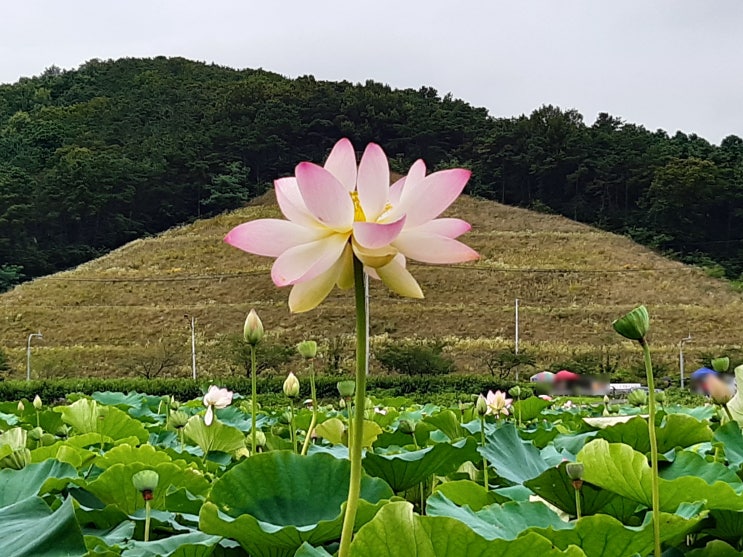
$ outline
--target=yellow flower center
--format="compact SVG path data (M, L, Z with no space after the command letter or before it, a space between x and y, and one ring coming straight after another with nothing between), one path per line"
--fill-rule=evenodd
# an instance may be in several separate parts
M354 206L354 222L366 222L366 216L361 205L358 195L358 192L354 191L350 193Z

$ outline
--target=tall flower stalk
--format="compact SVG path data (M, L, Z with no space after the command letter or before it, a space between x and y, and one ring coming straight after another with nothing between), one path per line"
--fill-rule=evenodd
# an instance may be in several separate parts
M312 406L312 415L310 424L308 428L301 452L302 455L306 455L308 451L312 436L318 420L317 409L317 400L315 380L315 376L314 359L317 353L317 343L314 341L304 341L298 344L297 349L300 354L305 360L309 360L310 382L310 386Z
M354 282L356 317L356 382L354 412L349 425L351 433L349 437L349 447L351 466L348 496L343 523L339 553L339 557L346 557L350 555L350 546L359 502L362 473L362 444L366 397L366 352L367 348L366 309L363 263L354 257Z
M251 372L251 454L255 454L258 446L257 441L257 369L256 348L258 343L262 340L264 333L263 324L254 309L251 309L246 319L244 326L244 339L248 343L250 350Z
M652 507L654 538L654 557L661 557L660 518L660 498L658 465L659 457L655 426L656 416L656 398L650 349L646 338L649 328L649 315L645 306L639 306L621 318L613 322L613 328L621 335L627 339L637 341L642 348L646 373L648 392L648 430L651 453L651 468L652 472L651 481Z
M470 177L470 171L463 169L448 169L427 175L425 163L419 159L411 166L406 176L391 185L388 160L380 146L369 143L357 165L355 151L349 140L343 139L336 143L323 167L304 161L295 168L295 176L274 181L277 203L286 219L260 219L241 224L229 232L225 239L227 243L252 254L276 258L271 270L272 281L279 287L292 286L287 305L292 312L306 312L318 306L336 286L343 289L354 288L357 338L356 399L349 426L351 474L339 557L348 557L359 497L361 474L361 455L366 392L366 317L364 275L382 282L397 295L422 299L423 293L418 283L407 269L407 258L430 264L460 263L477 259L479 254L456 239L471 229L467 222L456 218L438 218L459 196Z

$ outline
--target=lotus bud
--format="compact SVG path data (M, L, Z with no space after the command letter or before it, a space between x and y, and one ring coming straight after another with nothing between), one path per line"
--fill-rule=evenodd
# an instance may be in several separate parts
M666 398L666 396L665 391L660 391L655 393L655 397L657 402L661 403L665 402Z
M317 353L317 342L310 340L301 342L297 345L297 349L300 355L305 359L311 359L316 357Z
M355 385L356 387L355 381L349 380L344 381L337 382L337 388L339 393L341 397L348 398L353 396L355 391Z
M41 399L38 394L34 397L32 404L36 410L41 410L43 406L42 400Z
M628 403L634 406L644 406L647 402L648 397L647 392L641 389L636 389L629 394L627 398Z
M403 433L410 434L414 434L416 426L415 422L406 419L402 419L399 423L399 430Z
M713 402L719 405L726 405L732 398L732 392L727 384L716 376L710 375L705 382L705 386Z
M24 412L25 408L25 406L22 401L19 401L17 407L17 411L20 413Z
M189 415L182 411L174 411L176 412L171 412L169 420L170 425L175 429L179 429L184 428L189 419Z
M608 405L610 403L610 399L608 395L604 395L603 400L604 405Z
M579 480L583 478L584 467L583 463L571 462L566 465L566 470L568 477L572 480Z
M266 436L264 432L260 430L256 430L256 446L259 447L263 447L265 446L267 441Z
M132 483L137 490L141 493L145 501L153 499L153 491L157 488L159 480L159 475L156 471L147 469L138 472L132 476Z
M298 396L300 389L300 385L299 381L295 375L291 371L283 384L283 391L286 396L290 398L294 398Z
M246 319L244 326L244 338L247 343L254 346L260 342L264 335L264 329L261 321L254 309L251 309Z
M480 394L475 405L475 410L477 415L481 417L486 415L488 410L487 399L481 394Z
M634 309L621 318L614 321L612 325L616 332L628 339L643 342L649 330L649 315L646 307L643 305Z
M512 387L508 392L511 396L517 399L521 396L522 392L522 391L521 387L517 385L517 386Z
M172 410L177 410L180 408L181 404L180 402L176 400L173 396L171 396L169 405Z
M28 431L28 438L29 438L34 441L40 441L44 432L42 428L40 427L35 427Z
M343 409L346 408L346 404L345 399L340 399L339 404L338 402L339 408Z
M728 371L730 365L730 361L728 357L720 357L712 359L711 363L713 370L719 373L723 373Z

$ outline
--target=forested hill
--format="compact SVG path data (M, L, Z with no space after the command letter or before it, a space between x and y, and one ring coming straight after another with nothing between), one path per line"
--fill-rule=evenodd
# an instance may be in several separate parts
M235 207L265 190L273 178L291 173L298 160L321 161L337 138L348 136L359 148L371 140L382 144L399 172L420 156L432 167L467 166L474 171L469 193L508 203L552 211L614 231L628 233L638 241L704 264L720 263L732 278L743 272L743 140L732 135L716 147L698 136L651 131L603 113L589 126L578 112L545 105L527 116L502 119L429 88L396 90L378 83L324 82L307 76L291 80L263 70L237 70L180 59L179 58L93 60L70 72L51 67L40 76L0 87L0 289L23 275L29 278L76 265L135 238Z

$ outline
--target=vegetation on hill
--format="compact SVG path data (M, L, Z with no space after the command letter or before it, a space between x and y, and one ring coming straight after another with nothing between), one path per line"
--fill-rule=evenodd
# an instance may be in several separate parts
M709 277L704 271L662 257L624 237L604 232L566 219L465 196L461 197L448 212L474 224L465 240L483 256L478 263L454 266L410 266L427 297L422 300L402 299L373 281L371 291L372 369L379 374L392 352L400 362L410 353L430 347L432 360L453 358L459 373L481 373L497 379L547 368L615 372L616 379L642 364L636 349L612 332L611 321L642 300L652 312L652 342L658 374L677 376L678 341L691 332L695 340L686 347L689 372L706 357L728 354L735 364L741 363L741 353L730 350L743 339L743 323L729 317L743 311L741 296L725 282ZM187 377L190 373L190 320L183 315L196 316L197 362L200 375L246 375L247 352L239 341L246 313L255 306L269 333L259 355L261 363L276 369L298 369L293 344L308 337L321 342L319 369L338 375L349 369L353 361L353 302L351 293L337 290L315 311L291 316L287 308L288 289L276 289L269 276L270 259L247 255L221 241L231 227L250 219L280 215L271 191L244 208L173 229L154 238L140 239L76 269L27 282L0 296L0 346L6 346L13 377L22 377L25 370L25 342L28 334L40 330L45 337L34 342L33 377ZM520 298L521 358L513 358L514 298Z
M466 166L474 170L469 193L490 199L556 213L633 237L642 243L706 265L737 279L743 269L743 140L731 135L717 147L694 135L652 131L603 113L589 126L578 112L545 105L528 116L493 118L486 111L428 88L396 90L378 83L324 82L307 76L292 80L263 70L237 70L180 59L91 60L72 72L50 67L42 75L0 87L0 290L25 279L72 267L126 243L182 223L238 207L264 191L273 178L291 173L298 160L321 160L338 137L347 136L358 146L374 140L383 146L399 171L421 156L431 167Z

